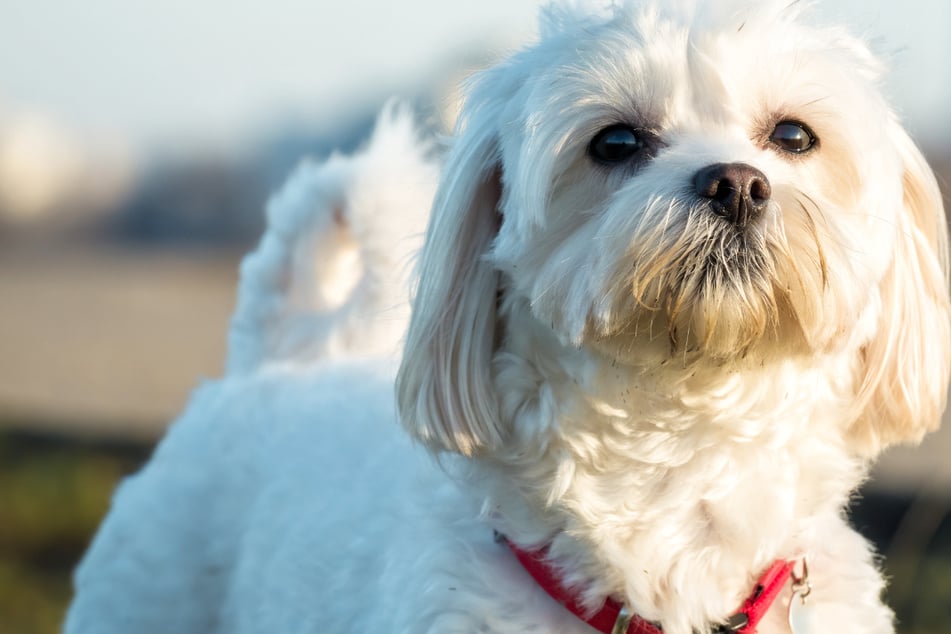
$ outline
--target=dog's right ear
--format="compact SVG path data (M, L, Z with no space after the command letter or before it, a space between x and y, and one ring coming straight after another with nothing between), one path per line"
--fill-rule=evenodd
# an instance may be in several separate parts
M491 70L476 85L464 109L438 187L419 266L419 277L402 362L397 378L397 398L402 424L413 436L435 451L451 450L468 456L498 444L503 436L492 374L499 274L485 258L502 222L499 209L502 186L499 127L507 101L504 86L490 84Z
M903 203L895 222L897 237L892 264L879 285L882 311L877 331L862 351L862 371L858 402L864 407L862 413L849 429L850 441L860 453L872 457L889 445L900 442L919 442L925 433L939 428L946 402L951 363L951 302L949 298L949 264L948 227L941 193L934 175L921 152L897 122L892 120L887 130L902 162Z

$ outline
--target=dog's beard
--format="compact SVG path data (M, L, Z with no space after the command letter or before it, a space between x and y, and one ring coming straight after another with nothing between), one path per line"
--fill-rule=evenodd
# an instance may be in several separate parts
M797 235L790 242L779 213L771 213L752 225L741 229L712 214L705 205L695 204L684 211L672 204L649 225L643 221L623 260L629 265L612 276L614 283L605 296L615 298L611 321L598 324L600 347L609 346L622 358L634 354L645 339L654 342L665 339L672 354L726 360L746 355L751 349L760 344L808 345L814 334L814 322L822 313L822 294L827 281L825 257L817 234L813 211L797 197L798 218L793 229Z

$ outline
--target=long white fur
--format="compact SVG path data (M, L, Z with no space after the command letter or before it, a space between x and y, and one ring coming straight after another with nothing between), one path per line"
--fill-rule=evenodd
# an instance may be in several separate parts
M549 544L553 563L593 608L612 595L672 634L706 631L738 608L761 572L775 559L808 555L816 632L893 633L872 549L845 521L843 507L877 453L892 442L915 441L937 425L943 407L951 357L945 217L934 177L878 92L879 65L863 43L837 28L815 25L801 3L741 0L630 1L610 4L566 3L546 9L539 42L475 79L436 193L397 386L401 424L438 457L441 469L397 430L388 360L307 359L307 364L239 363L241 371L201 389L143 472L124 484L78 575L66 632L591 632L544 594L491 537L494 528L525 547ZM772 185L773 199L739 250L729 243L692 193L692 175L710 163L743 161L761 169ZM651 127L663 142L652 160L635 170L606 170L589 162L584 149L598 129L618 121ZM805 121L821 140L813 154L791 158L769 146L767 133L783 117ZM786 633L787 590L758 629L761 634ZM709 276L677 275L676 266L691 271L700 257L714 270Z

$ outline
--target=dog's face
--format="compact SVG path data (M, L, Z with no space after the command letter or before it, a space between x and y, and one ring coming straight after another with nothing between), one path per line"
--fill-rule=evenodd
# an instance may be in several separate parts
M552 325L566 342L601 346L607 354L633 361L652 340L679 351L729 359L768 339L820 349L858 321L871 287L881 279L893 251L895 216L902 205L901 166L889 137L890 115L873 83L876 69L857 43L800 27L786 11L737 13L710 25L708 16L684 17L680 10L623 13L601 24L557 23L545 44L482 79L481 91L505 92L500 76L524 74L510 94L489 94L502 104L502 226L491 258L509 276L514 292L528 299L538 320Z
M728 365L748 355L819 355L849 349L856 351L856 418L866 417L872 402L892 432L877 420L871 443L917 435L935 422L942 406L948 371L948 329L944 214L933 176L893 116L876 86L881 69L862 43L837 30L815 28L802 23L795 2L627 2L601 13L549 7L540 43L476 79L435 206L408 349L429 350L431 372L462 376L488 372L499 270L505 294L525 301L537 321L550 327L564 345L591 348L616 363L648 367L673 357L683 362ZM468 403L425 415L432 418L473 420L474 430L453 421L437 444L463 450L483 444L494 429L478 429L494 405ZM417 418L422 409L405 407L413 397L404 392L404 417ZM453 401L445 387L429 403ZM471 400L492 400L488 386ZM437 351L448 336L452 353ZM432 420L417 428L426 437Z

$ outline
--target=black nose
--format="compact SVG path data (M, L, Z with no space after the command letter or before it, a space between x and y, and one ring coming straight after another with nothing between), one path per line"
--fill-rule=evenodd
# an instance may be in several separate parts
M742 163L721 163L708 166L698 171L693 178L696 191L701 197L709 199L714 212L740 227L745 227L766 209L771 195L771 188L768 180L764 174L752 166Z

